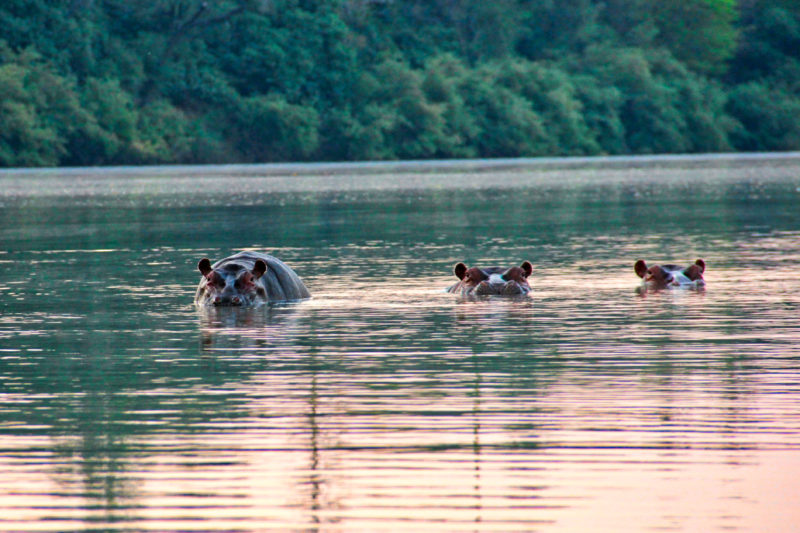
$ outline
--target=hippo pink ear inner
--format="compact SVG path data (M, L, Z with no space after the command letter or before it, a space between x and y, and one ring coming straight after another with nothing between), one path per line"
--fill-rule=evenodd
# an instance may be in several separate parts
M468 269L466 265L462 262L460 262L455 265L454 270L453 270L456 277L463 280L466 273Z
M532 273L533 268L531 263L527 260L522 263L521 267L525 274L526 278L530 276Z
M699 265L694 264L689 267L682 272L688 279L692 281L696 281L702 278L702 271Z
M198 264L198 269L204 277L208 277L208 276L212 271L210 261L208 258L202 258Z
M647 268L646 264L644 260L637 260L634 266L634 269L637 275L641 278L645 278L645 277L647 273Z
M255 263L253 270L251 272L255 279L259 279L267 270L267 266L265 262L259 259Z

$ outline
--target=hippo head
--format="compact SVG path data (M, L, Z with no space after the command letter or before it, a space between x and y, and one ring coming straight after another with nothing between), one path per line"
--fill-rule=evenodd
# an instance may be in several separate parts
M526 279L531 275L533 267L529 261L524 261L521 266L508 267L489 267L485 268L475 267L468 267L462 262L457 263L454 268L454 273L460 281L448 289L449 292L460 293L464 295L526 295L531 289Z
M684 267L675 265L653 265L648 267L645 261L641 259L635 262L634 269L635 273L641 278L647 286L654 288L661 288L685 286L700 286L704 284L703 274L707 265L701 258L695 261L696 262L688 267Z
M198 268L203 277L198 288L196 302L201 305L226 306L241 306L252 305L261 301L266 301L267 295L263 285L257 282L267 271L267 264L261 259L256 260L252 270L239 263L227 263L213 269L208 258L204 258L198 263Z

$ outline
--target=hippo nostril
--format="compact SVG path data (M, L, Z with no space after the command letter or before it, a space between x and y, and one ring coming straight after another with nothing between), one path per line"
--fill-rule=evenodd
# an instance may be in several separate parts
M497 292L495 287L490 284L489 282L484 280L478 284L474 291L474 294L481 295L487 295L494 294Z

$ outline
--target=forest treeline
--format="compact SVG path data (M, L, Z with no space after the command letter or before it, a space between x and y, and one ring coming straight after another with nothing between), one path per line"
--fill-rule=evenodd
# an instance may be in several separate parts
M5 0L0 5L0 166L29 166L365 160L792 150L800 150L800 2L793 0L293 0Z

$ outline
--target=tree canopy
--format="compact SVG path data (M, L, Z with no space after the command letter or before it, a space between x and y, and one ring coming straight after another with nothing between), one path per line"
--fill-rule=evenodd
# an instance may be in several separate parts
M0 166L29 166L396 159L668 153L800 149L800 3L790 0L443 0L6 0L0 6Z

